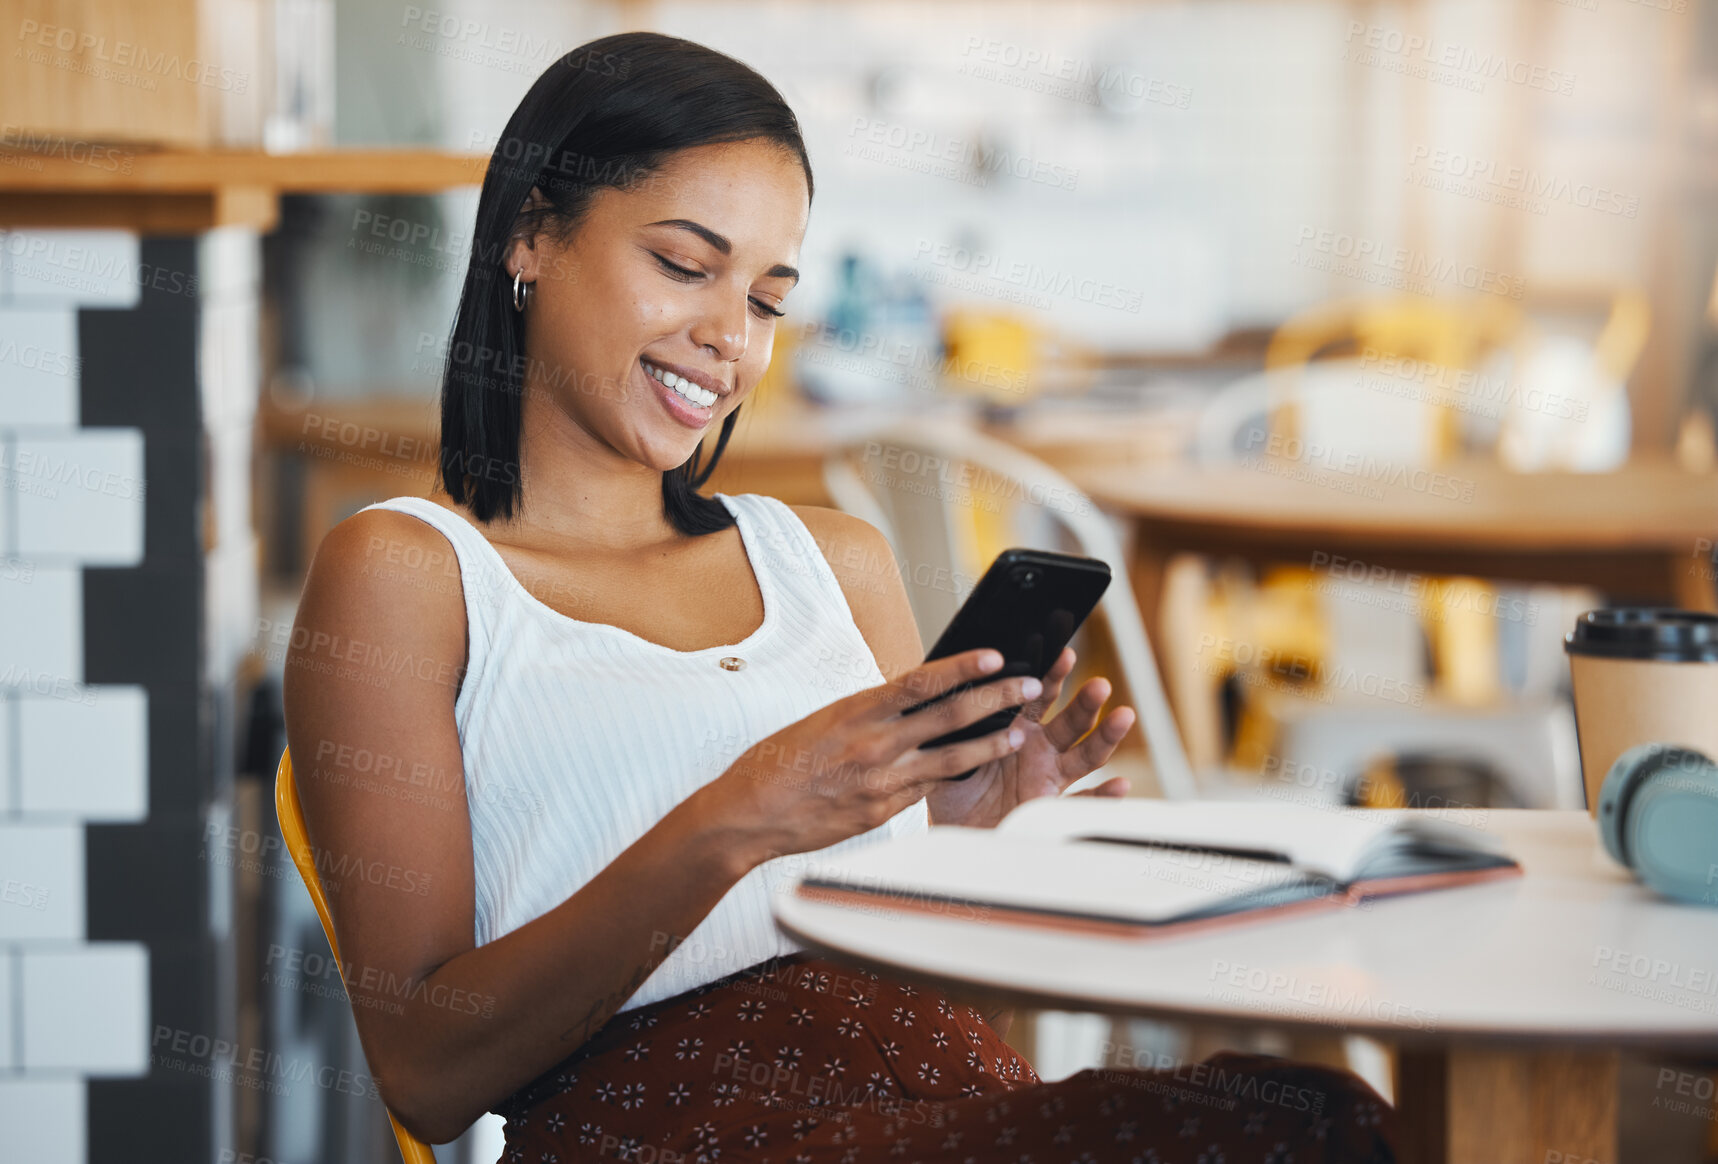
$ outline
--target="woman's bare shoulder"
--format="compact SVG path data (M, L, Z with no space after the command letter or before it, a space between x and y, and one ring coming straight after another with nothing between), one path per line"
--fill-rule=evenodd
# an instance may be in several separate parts
M838 509L809 505L788 506L806 527L839 578L845 573L877 574L879 570L894 570L894 560L887 539L877 528L862 518Z
M855 623L876 658L884 675L890 678L923 662L923 651L898 563L887 537L873 525L858 516L827 507L798 505L790 506L809 531L839 583Z
M308 613L321 622L386 630L403 637L444 641L464 651L464 597L457 556L447 537L429 523L401 511L370 508L346 518L325 534L312 562L300 606L301 624Z

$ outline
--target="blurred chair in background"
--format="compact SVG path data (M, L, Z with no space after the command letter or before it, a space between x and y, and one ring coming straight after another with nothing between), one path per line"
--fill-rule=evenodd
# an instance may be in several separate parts
M1051 334L1022 316L1000 311L958 307L946 310L941 321L946 373L941 383L945 391L976 397L998 407L1017 407L1038 393L1046 350L1055 342Z
M1284 322L1272 337L1264 357L1271 433L1286 439L1323 439L1416 463L1437 463L1450 459L1460 449L1461 429L1455 390L1445 384L1406 379L1403 392L1366 382L1363 376L1408 362L1456 372L1479 370L1493 354L1520 336L1525 321L1520 310L1499 296L1457 301L1413 297L1343 301L1306 311ZM1418 422L1410 424L1418 449L1385 442L1386 434L1368 431L1367 420L1376 407L1396 421L1410 415ZM1337 384L1340 389L1302 396L1301 384L1315 377L1319 385ZM1374 402L1348 389L1365 385L1383 400ZM1357 438L1369 438L1370 449Z
M1227 687L1236 766L1312 774L1314 786L1340 792L1391 755L1405 759L1408 775L1464 761L1496 777L1471 786L1497 789L1502 803L1574 808L1582 804L1571 714L1557 692L1561 669L1542 665L1560 646L1566 591L1497 587L1479 579L1391 574L1386 587L1308 565L1269 568L1255 583L1247 572L1219 567L1202 600L1193 586L1198 623L1210 634L1248 645L1252 657L1294 661L1286 668L1172 666L1177 706L1212 702ZM1617 406L1624 410L1620 441L1627 450L1626 398L1621 387L1645 342L1645 300L1627 288L1606 299L1606 318L1592 345L1567 336L1544 336L1521 308L1496 296L1461 302L1411 298L1340 302L1291 318L1271 339L1263 372L1237 382L1216 396L1197 428L1196 453L1208 462L1271 454L1324 466L1365 463L1412 467L1444 465L1486 447L1511 467L1602 468L1615 460ZM1401 677L1424 699L1339 699L1320 678L1352 674Z
M1591 342L1571 334L1544 334L1541 329L1528 327L1515 347L1516 383L1494 444L1497 457L1510 468L1522 472L1548 471L1603 472L1619 468L1628 458L1633 424L1625 386L1644 348L1650 329L1650 307L1645 293L1626 286L1599 298L1607 306L1596 336Z

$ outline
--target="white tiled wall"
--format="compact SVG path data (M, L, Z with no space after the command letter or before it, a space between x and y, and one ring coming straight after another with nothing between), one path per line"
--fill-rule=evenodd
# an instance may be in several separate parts
M86 1090L83 1080L61 1076L34 1079L27 1075L0 1076L0 1128L6 1129L5 1146L9 1158L39 1164L81 1164L87 1157Z
M26 558L73 559L84 565L136 566L143 556L143 438L139 429L85 429L66 436L18 436L10 466L16 496L15 552Z
M75 310L65 306L38 310L18 309L0 312L0 424L68 428L78 424L77 370L79 361Z
M121 230L38 230L0 232L0 291L10 303L25 309L95 307L128 308L137 306L141 287L152 275L140 265L138 236Z
M146 950L139 944L103 942L66 950L25 950L22 957L21 983L26 1004L23 1019L23 1066L26 1071L76 1071L93 1075L135 1075L147 1072L149 1053L147 1017L148 1011L148 962Z
M45 566L11 553L10 569L0 562L0 642L5 644L4 658L0 658L0 694L28 690L49 691L56 686L82 682L83 647L81 609L82 580L78 569L62 566ZM0 489L4 489L10 478L0 474Z
M28 822L13 816L0 826L0 943L41 941L61 943L85 938L85 848L83 827L73 824Z
M137 565L144 554L144 438L138 429L81 428L78 309L134 307L143 278L137 237L114 231L0 231L0 1130L0 1160L84 1161L88 1075L142 1075L148 1070L149 958L140 942L87 942L86 823L142 821L148 814L147 695L141 688L85 685L82 568Z
M17 797L14 780L15 772L13 741L15 737L15 721L16 707L15 702L0 696L0 820L6 819L14 810Z
M20 807L25 814L64 815L99 821L141 821L147 816L147 698L142 687L102 686L83 688L81 699L29 698L19 701L17 760Z
M5 1078L3 1073L11 1071L17 1066L14 1044L13 1014L10 1008L0 1008L0 1079ZM0 952L0 999L13 999L14 957ZM4 1112L4 1100L0 1098L0 1112Z

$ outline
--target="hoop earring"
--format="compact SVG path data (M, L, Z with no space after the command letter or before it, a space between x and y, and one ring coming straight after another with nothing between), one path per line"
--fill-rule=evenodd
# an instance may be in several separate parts
M523 312L528 304L531 294L531 284L522 283L522 268L515 276L513 287L513 304L517 312Z

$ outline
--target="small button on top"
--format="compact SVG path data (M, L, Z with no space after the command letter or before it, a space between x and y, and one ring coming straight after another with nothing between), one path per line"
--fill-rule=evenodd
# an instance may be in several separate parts
M719 665L723 668L732 671L737 671L743 669L746 665L744 659L736 656L724 656L719 661Z

